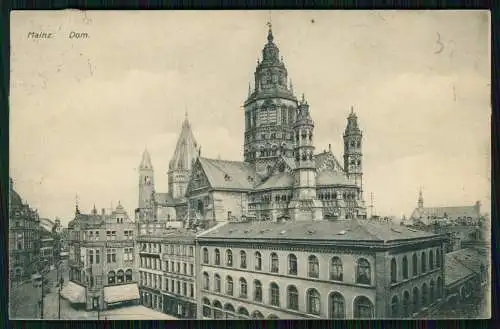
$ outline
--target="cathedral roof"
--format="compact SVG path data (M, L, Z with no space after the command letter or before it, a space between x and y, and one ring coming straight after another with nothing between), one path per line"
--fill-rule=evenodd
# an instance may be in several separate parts
M239 161L232 161L204 158L198 158L211 187L213 188L234 189L253 189L253 178L255 175L255 171L251 164Z
M140 168L147 169L151 169L153 168L150 155L147 149L145 149L143 153L141 164L140 163Z
M191 129L191 125L186 114L186 117L183 123L181 132L177 141L176 147L173 155L169 163L169 170L190 170L193 162L199 155L198 150L199 146L196 141L194 137L193 133Z
M341 241L349 243L365 241L370 242L397 242L406 240L441 237L437 235L428 232L410 229L403 226L394 227L387 223L369 220L355 220L337 221L322 220L316 221L296 221L274 222L264 222L260 221L252 222L231 222L204 234L200 235L199 240L212 239L240 239L275 240L279 241L286 240L302 240L306 241L317 240Z
M174 200L171 194L172 193L155 193L155 200L158 204L162 205L173 204L174 202Z
M340 172L329 170L325 170L318 172L316 179L316 183L318 186L333 185L344 185L355 186L356 184L353 180L349 179L346 175Z
M255 190L275 189L280 188L291 188L293 185L294 180L292 174L287 172L281 172L283 173L278 173L271 176L261 184L255 188L257 189Z
M22 200L18 193L15 190L11 189L10 194L10 205L13 206L22 206Z

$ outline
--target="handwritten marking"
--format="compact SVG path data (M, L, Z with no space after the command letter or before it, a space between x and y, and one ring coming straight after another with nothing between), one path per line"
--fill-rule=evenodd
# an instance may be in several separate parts
M440 50L439 48L436 52L435 50L435 54L440 54L444 49L444 45L441 41L441 37L439 32L436 34L438 35L438 39L436 43L440 45Z
M88 62L89 69L91 77L92 75L93 77L93 72L94 72L92 64L91 65L90 60L87 60Z

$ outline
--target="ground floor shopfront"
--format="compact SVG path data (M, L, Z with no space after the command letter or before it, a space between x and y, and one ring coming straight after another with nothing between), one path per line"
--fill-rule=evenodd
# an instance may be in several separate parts
M191 301L180 298L177 296L172 296L160 293L160 291L156 291L147 289L149 290L141 290L140 297L141 295L140 304L156 311L160 311L171 316L182 319L196 319L196 303Z

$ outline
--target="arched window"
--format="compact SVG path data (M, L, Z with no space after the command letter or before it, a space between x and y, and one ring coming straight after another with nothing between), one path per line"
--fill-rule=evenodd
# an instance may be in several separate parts
M320 277L319 276L319 262L316 256L312 255L308 257L308 273L309 277L316 278Z
M373 304L367 297L363 296L359 296L355 298L354 303L354 318L363 319L369 318L373 318L374 316L374 309Z
M220 265L220 253L219 249L215 249L215 265Z
M220 292L221 290L221 283L220 276L217 274L215 274L214 279L214 291L216 292Z
M430 294L429 292L430 298L429 303L432 304L434 303L435 299L435 284L434 280L431 280L430 283Z
M224 307L224 310L226 315L226 319L230 319L234 318L235 309L234 308L231 303L227 303Z
M132 269L127 269L125 272L125 281L128 282L132 281L133 278L131 277L133 276L132 273Z
M271 256L271 272L274 273L278 273L279 271L279 262L278 255L276 253L272 253Z
M413 305L412 309L414 313L418 312L420 309L420 302L419 289L416 287L414 287L413 290Z
M410 314L410 295L408 291L404 291L403 296L403 314L406 319Z
M203 317L210 318L212 317L212 313L210 301L206 298L203 298Z
M345 318L345 301L344 297L338 292L334 292L329 295L329 317L333 319L340 319Z
M280 305L280 297L279 286L275 283L274 282L270 284L270 303L272 306L276 306L279 307Z
M433 250L430 250L429 255L429 269L432 270L434 269L434 255Z
M231 276L227 276L226 279L226 294L232 296L233 294L233 280Z
M391 263L391 283L396 283L397 281L397 266L396 259L394 258L392 258Z
M224 314L222 310L222 304L218 301L214 301L213 305L214 309L214 319L222 319L224 318Z
M124 281L124 274L123 270L118 270L117 273L117 283L123 283Z
M238 314L241 319L247 319L249 317L249 313L247 309L244 307L240 307L238 310Z
M260 252L256 252L255 255L255 269L257 270L261 270L262 268L262 258Z
M441 254L439 249L437 249L436 252L436 266L438 269L441 265Z
M392 300L391 301L391 314L392 318L397 318L399 315L398 309L399 305L399 301L397 296L393 296Z
M209 277L208 273L204 272L203 275L203 289L205 290L209 290Z
M418 274L418 262L417 255L414 253L412 257L412 262L413 276L417 276Z
M319 292L315 289L309 289L307 293L307 312L311 314L320 315L321 308L320 305L320 296Z
M262 302L262 285L260 281L259 280L255 280L254 283L254 301L261 302Z
M438 277L437 280L437 297L440 298L442 297L442 281L441 277Z
M251 318L254 319L264 319L264 317L262 313L258 311L254 311L252 314Z
M226 250L226 265L232 267L233 263L232 251L230 250Z
M240 268L246 269L247 267L246 256L246 252L242 250L241 252L240 250Z
M428 287L426 283L423 283L422 288L422 302L421 306L423 307L426 307L428 304Z
M333 280L338 281L342 281L343 279L343 267L341 259L338 257L334 257L331 259L330 266L330 279Z
M289 254L288 257L288 274L291 275L297 275L297 257L293 254Z
M369 262L365 259L364 258L360 258L357 264L357 268L356 283L365 284L371 284L371 268Z
M408 261L406 256L403 256L402 263L403 280L404 279L408 279Z
M240 297L245 298L247 297L247 283L245 279L244 278L240 278L239 282L240 284Z
M116 280L115 273L114 271L109 271L108 274L108 284L115 284Z
M298 310L298 301L299 297L297 288L295 286L291 285L287 287L287 300L288 298L287 305L288 309L297 310Z
M424 252L422 252L421 257L421 272L424 273L427 271L427 262L426 253Z

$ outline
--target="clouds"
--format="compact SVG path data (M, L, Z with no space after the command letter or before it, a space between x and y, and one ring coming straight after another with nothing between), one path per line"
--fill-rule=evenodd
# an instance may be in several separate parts
M166 171L187 109L196 139L202 146L202 155L237 160L242 158L244 118L240 107L244 100L267 34L267 12L88 12L86 21L81 11L14 14L12 19L11 134L10 142L11 172L19 192L45 216L71 219L76 192L80 195L82 209L108 207L119 199L131 215L137 203L137 168L146 145L152 157L158 191L167 191ZM318 152L331 146L338 159L342 159L342 136L350 106L354 106L364 133L365 193L375 192L378 211L398 214L411 212L420 185L424 185L426 202L470 203L478 199L487 202L489 191L490 72L488 23L481 12L370 12L278 11L273 13L273 32L297 94L305 93L316 123L315 140ZM35 41L25 39L28 31L42 29L57 32L56 40ZM90 38L84 41L69 40L64 37L71 30L89 32ZM445 48L436 55L438 35Z

